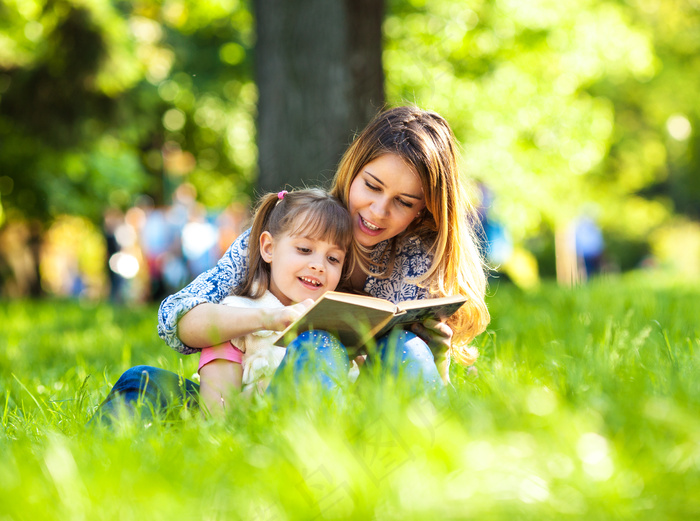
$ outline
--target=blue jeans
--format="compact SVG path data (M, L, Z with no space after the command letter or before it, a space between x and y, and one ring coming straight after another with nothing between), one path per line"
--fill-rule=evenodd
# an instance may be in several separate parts
M142 365L130 368L122 374L106 398L100 406L90 422L101 421L105 423L111 423L111 418L121 410L131 414L135 413L137 409L142 418L150 418L155 413L171 413L186 407L197 407L197 401L199 390L199 385L170 371L150 366Z
M340 394L349 386L348 373L350 365L347 350L335 337L324 331L309 331L302 334L288 345L286 354L272 379L267 392L273 396L280 396L286 389L288 394L297 394L298 388L305 387L333 396ZM145 414L155 411L196 405L199 386L169 371L149 366L138 366L129 369L121 376L97 412L96 417L108 417L124 404L128 409L145 408ZM432 353L426 343L409 331L395 330L379 340L367 359L367 372L380 379L399 379L416 392L432 392L442 387L442 381L437 370Z

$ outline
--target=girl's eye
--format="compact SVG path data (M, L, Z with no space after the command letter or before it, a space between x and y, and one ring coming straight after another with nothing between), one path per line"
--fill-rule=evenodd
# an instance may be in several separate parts
M338 258L331 256L328 259L330 263L336 264L340 263L340 260Z
M367 181L365 181L366 187L373 191L380 191L380 189L378 186L374 185Z
M302 253L306 254L311 252L311 249L309 248L301 247L297 247L297 250L301 253Z

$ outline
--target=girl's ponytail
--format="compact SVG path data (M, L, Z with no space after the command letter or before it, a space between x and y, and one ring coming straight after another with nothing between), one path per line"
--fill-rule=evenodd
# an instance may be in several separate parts
M312 188L287 192L269 193L261 197L256 208L251 229L248 251L248 273L242 286L236 291L237 295L260 298L270 286L271 276L270 265L263 260L260 251L260 236L265 232L269 232L274 238L285 232L294 235L302 235L334 243L346 251L342 282L351 272L355 264L350 250L353 234L351 218L347 210L338 199L322 189Z
M263 261L260 251L260 237L264 231L269 230L270 216L278 203L282 204L285 202L279 199L277 193L268 193L261 198L255 210L254 217L252 224L248 248L248 260L249 272L245 283L240 290L240 294L249 296L252 298L260 298L269 286L270 280L270 271L268 265Z

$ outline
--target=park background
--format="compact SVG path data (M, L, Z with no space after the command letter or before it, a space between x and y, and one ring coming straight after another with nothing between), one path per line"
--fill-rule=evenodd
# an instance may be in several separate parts
M409 103L441 113L451 124L462 147L463 171L484 220L491 265L521 287L535 287L543 277L569 283L586 279L584 253L594 259L588 271L614 273L637 269L657 269L696 279L700 274L700 150L699 122L700 14L697 1L447 1L332 2L150 1L3 0L0 27L0 277L3 296L76 295L99 299L111 295L114 300L157 300L212 264L244 226L250 205L262 191L328 182L351 137L382 107Z
M0 0L0 478L0 518L13 520L212 519L280 520L289 519L694 519L700 514L700 409L698 300L700 296L699 147L700 3L696 0L295 1L177 0ZM492 323L473 343L482 353L473 369L451 366L452 386L445 401L412 400L390 384L349 393L345 411L320 403L274 408L264 401L236 403L223 421L198 419L192 410L171 410L165 421L122 420L112 429L86 424L123 370L144 363L194 377L197 360L169 350L156 335L157 295L186 282L190 261L210 263L242 227L257 192L329 180L351 137L381 106L413 103L445 115L461 143L464 175L481 209L494 271L487 297ZM576 239L583 222L603 255L586 263ZM171 266L159 287L150 275ZM159 251L143 239L160 238Z

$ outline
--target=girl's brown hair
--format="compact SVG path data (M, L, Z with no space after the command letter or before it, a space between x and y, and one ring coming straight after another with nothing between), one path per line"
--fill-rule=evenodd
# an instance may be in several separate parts
M408 237L415 236L430 247L428 252L434 260L431 267L420 279L411 282L427 287L431 294L438 296L459 294L466 295L470 300L448 322L454 333L451 352L452 357L467 365L473 363L478 355L476 349L468 347L467 343L484 330L490 319L484 298L486 289L486 268L478 243L477 230L479 225L476 211L466 194L459 177L457 144L452 131L445 119L436 113L413 107L397 107L381 113L357 136L342 158L337 171L331 193L336 196L347 206L350 187L356 176L366 164L385 154L396 154L420 177L426 200L426 208L406 230L391 240L389 261L384 275L391 274L398 245ZM356 247L357 257L365 271L369 273L367 253Z
M346 208L336 197L321 189L314 188L289 192L269 193L261 197L256 208L251 229L248 251L248 273L243 285L235 292L239 295L260 298L269 287L271 274L270 265L261 258L259 237L267 230L274 238L285 233L328 242L342 248L347 254L343 268L342 283L354 267L353 257L349 249L353 235L351 218Z

